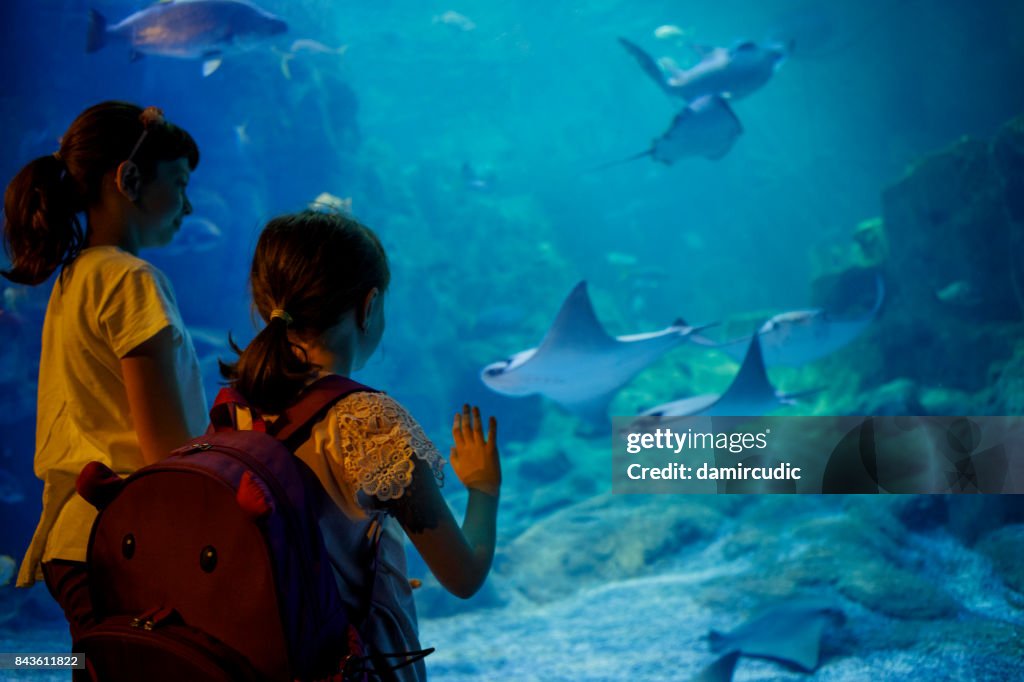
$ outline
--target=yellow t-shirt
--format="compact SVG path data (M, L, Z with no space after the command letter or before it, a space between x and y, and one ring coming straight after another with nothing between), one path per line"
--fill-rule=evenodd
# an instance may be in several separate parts
M17 584L25 587L42 578L40 562L58 559L85 561L88 538L97 511L75 493L75 481L81 468L90 461L101 461L119 474L128 474L144 464L133 423L121 369L121 358L169 325L174 331L177 371L189 433L199 436L207 425L207 411L199 366L192 341L178 311L172 287L163 273L147 262L112 245L84 249L55 281L44 321L39 377L34 473L44 481L42 515L19 572Z

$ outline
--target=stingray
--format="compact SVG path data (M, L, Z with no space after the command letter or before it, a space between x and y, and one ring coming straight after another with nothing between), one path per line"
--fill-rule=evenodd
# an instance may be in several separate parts
M821 640L827 627L843 625L846 619L844 612L831 602L805 598L801 598L771 606L730 632L724 634L711 629L708 638L712 652L720 653L739 652L743 655L780 661L808 672L816 670L820 663Z
M739 370L727 390L721 394L705 394L663 404L642 412L640 417L736 416L760 416L772 412L782 406L796 404L799 398L816 393L821 389L815 389L794 393L784 393L777 390L771 385L766 373L759 336L755 335L749 342L747 353Z
M615 337L609 335L596 317L585 282L579 282L566 298L555 320L538 347L519 352L504 360L487 365L480 374L483 383L496 392L509 396L543 395L572 412L597 423L606 422L608 405L617 391L637 374L687 338L697 328L678 322L660 331Z
M745 41L728 48L693 46L701 60L692 67L681 69L671 59L656 60L637 45L623 38L619 38L620 43L637 60L643 71L655 81L666 93L691 101L703 96L718 95L738 99L748 95L765 85L783 62L790 50L789 46L782 43Z
M876 298L872 308L865 314L855 318L843 320L822 309L797 310L779 314L769 319L759 328L757 335L760 341L766 366L801 366L826 356L847 345L860 335L877 316L885 297L884 282L879 274L876 278ZM712 346L724 352L737 361L742 359L750 337L744 337L717 344L701 336L696 336L693 340L698 344Z
M690 679L690 682L731 682L736 664L739 656L739 651L734 651L721 656L703 670L696 676Z
M669 165L679 160L690 157L702 157L712 160L719 160L725 156L743 131L742 125L725 99L717 95L707 95L696 99L678 113L665 133L653 141L649 149L606 164L594 170L599 170L648 156L656 161Z

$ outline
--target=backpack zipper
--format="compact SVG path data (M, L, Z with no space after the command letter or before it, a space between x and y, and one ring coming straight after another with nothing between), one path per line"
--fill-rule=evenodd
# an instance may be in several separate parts
M250 456L245 451L222 444L212 444L204 442L196 445L204 446L202 450L214 449L241 462L250 468L256 471L264 483L270 487L275 497L280 500L288 500L287 494L283 488L264 466L261 462ZM304 560L300 562L300 568L304 579L303 586L303 592L307 592L314 583L311 571L311 566L315 559L309 546L305 534L301 533L295 509L291 504L286 504L287 510L284 516L288 527L293 536L299 538L302 544L301 551ZM319 603L315 600L307 599L312 605L314 616L318 622L322 620Z

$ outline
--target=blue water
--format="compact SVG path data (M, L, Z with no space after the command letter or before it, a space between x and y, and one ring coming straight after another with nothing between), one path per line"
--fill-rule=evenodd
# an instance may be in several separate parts
M60 135L81 108L111 97L156 106L195 136L203 155L189 190L196 214L221 234L200 246L142 253L171 276L185 321L203 338L208 393L217 391L213 361L228 330L242 343L253 335L245 281L255 237L269 216L303 208L323 192L351 200L352 212L381 235L393 264L387 332L379 352L357 379L389 391L413 413L444 452L452 411L467 400L500 417L506 477L495 571L482 594L465 603L446 596L429 580L418 597L423 643L439 648L428 664L433 679L687 679L713 659L702 638L710 627L732 628L751 612L755 596L781 598L795 585L835 594L851 618L815 679L1011 679L1024 621L1023 588L999 559L1020 545L1020 504L1000 508L999 523L964 532L941 521L910 527L905 513L837 498L826 503L804 497L714 508L712 529L676 543L677 525L622 526L659 513L624 509L610 491L608 439L588 437L580 421L539 397L512 399L490 392L477 378L481 367L538 343L571 287L586 279L600 320L613 335L659 330L678 317L698 323L756 318L812 305L820 278L846 263L854 229L865 220L896 215L890 189L964 138L992 140L1024 107L1024 4L1013 0L897 0L661 2L353 2L265 0L259 6L288 20L289 34L234 56L205 79L198 61L149 56L132 63L123 45L84 55L87 10L93 7L114 23L142 6L122 1L9 0L3 4L0 178L6 183L29 159L56 151ZM890 303L865 337L818 364L771 374L788 390L825 385L825 392L786 414L888 413L1015 414L1024 408L1024 350L1014 306L994 312L974 299L932 302L937 313L927 313L907 291L937 294L960 282L994 287L976 258L954 272L924 252L917 271L888 266ZM597 172L594 167L645 150L684 105L661 92L616 41L621 35L686 67L695 61L694 44L728 46L743 40L792 39L793 51L765 87L732 105L744 131L723 159L688 158L668 167L645 158ZM16 325L0 317L0 492L0 554L20 558L37 521L41 484L33 477L34 389L39 333L49 287L24 292L6 286L4 309L19 312ZM722 390L737 366L726 358L680 348L639 376L612 403L612 414L627 414L693 393ZM783 566L817 535L779 538L786 522L818 514L850 520L820 550L844 558L842 579L827 565L820 579L757 583L755 577ZM46 596L14 597L6 587L0 605L19 616L0 620L0 650L65 649L67 638ZM880 565L892 566L939 589L957 608L939 609L883 612L862 589ZM797 679L798 674L769 662L743 659L735 679ZM982 254L1001 253L1002 222L976 219ZM281 56L303 38L343 53L297 49L284 74ZM459 514L466 498L450 469L445 493ZM858 552L860 523L887 541ZM923 244L949 226L922 222L915 233ZM913 338L914 328L948 350L891 340ZM720 554L729 543L749 543L750 559ZM554 577L558 590L539 598L529 585ZM912 612L926 635L908 636L907 612ZM680 35L660 40L654 30L675 25ZM743 591L721 593L721 581L743 583ZM411 556L412 575L425 575L423 563ZM999 190L989 182L968 197Z

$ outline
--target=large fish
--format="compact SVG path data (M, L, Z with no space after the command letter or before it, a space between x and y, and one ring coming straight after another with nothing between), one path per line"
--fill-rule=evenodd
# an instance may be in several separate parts
M667 93L690 101L706 95L718 95L738 99L748 95L765 85L783 62L790 48L782 43L759 43L751 41L742 42L730 48L718 47L695 47L701 60L691 68L681 69L668 59L657 61L635 44L623 38L619 38L620 43L636 58L642 69Z
M584 282L579 282L565 300L553 324L538 347L519 352L505 360L488 365L481 372L482 382L496 392L509 396L543 395L574 413L598 423L607 421L607 407L617 391L637 374L687 338L696 329L680 322L660 331L612 338L604 329L596 316Z
M775 389L767 378L759 335L754 335L748 343L748 349L742 365L727 390L721 394L704 394L660 405L642 412L637 425L645 424L644 417L735 416L763 416L783 406L796 404L798 398L816 393L821 389L814 389L797 393L784 393Z
M709 641L712 651L721 654L739 651L743 655L776 660L808 672L816 670L820 663L822 638L827 628L842 626L846 620L845 613L832 602L810 598L796 598L767 608L729 633L722 633L712 630L709 634Z
M688 157L702 157L712 160L718 160L725 156L743 131L742 125L725 99L717 95L707 95L695 99L678 113L665 133L653 141L650 148L626 158L606 164L594 170L599 170L647 156L667 165Z
M797 310L779 314L766 321L757 331L766 366L784 366L799 367L826 356L847 345L860 335L872 322L880 310L885 298L885 287L881 275L876 275L876 292L874 304L870 310L857 317L843 319L822 309ZM749 344L750 337L743 337L719 344L711 342L702 336L694 336L693 341L701 345L709 345L722 351L739 362Z
M177 0L157 4L135 13L109 28L105 18L96 11L90 11L86 51L95 52L108 43L123 43L130 48L133 59L142 54L148 54L187 59L203 59L203 76L211 75L220 65L222 58L227 54L248 49L273 36L285 33L288 28L285 21L247 2L240 0Z

